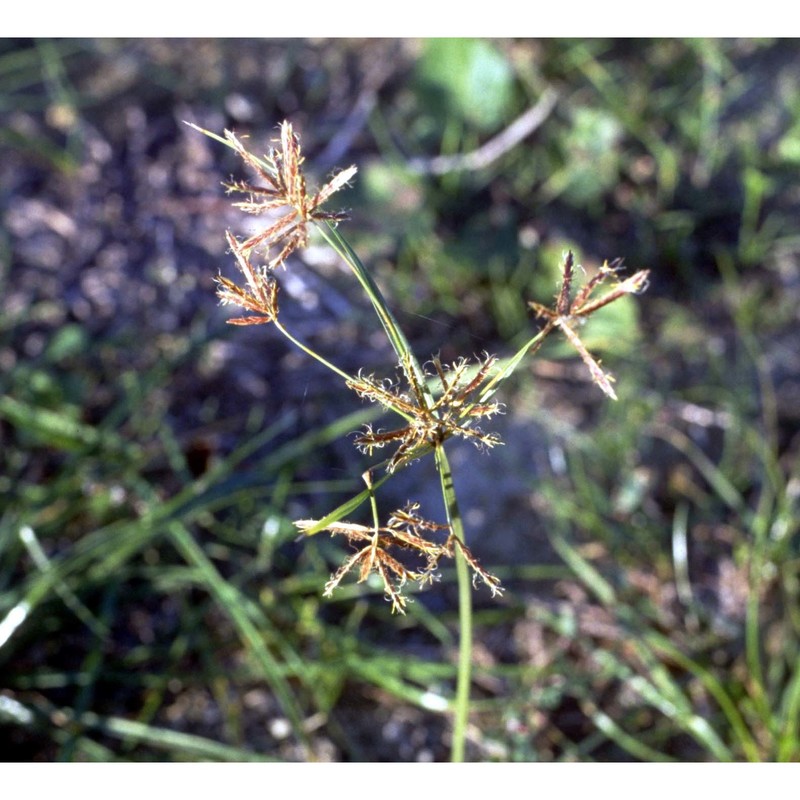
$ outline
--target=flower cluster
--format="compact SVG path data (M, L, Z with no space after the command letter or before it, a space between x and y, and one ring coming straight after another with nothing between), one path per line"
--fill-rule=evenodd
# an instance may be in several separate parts
M232 251L236 257L238 266L245 278L245 286L241 287L232 281L219 274L215 279L218 285L217 295L223 305L230 304L237 305L260 316L247 316L229 319L228 324L244 325L261 324L274 322L278 313L277 299L278 289L277 280L269 274L266 267L255 268L239 243L231 233L227 231L226 236Z
M599 362L590 354L574 329L574 322L583 319L626 294L637 294L646 290L650 270L641 270L629 277L613 284L607 293L596 299L591 299L594 292L610 278L613 278L622 267L622 259L617 259L609 265L606 261L596 274L584 285L573 299L571 293L574 271L573 255L571 251L566 254L562 270L562 284L552 309L535 302L529 302L529 306L536 312L537 316L545 318L547 323L542 333L542 338L557 326L577 351L588 368L593 380L608 397L618 399L611 385L613 377L601 369Z
M492 369L498 359L494 356L485 355L476 366L464 359L444 367L437 356L431 362L434 372L424 376L438 382L438 397L433 397L420 382L408 363L400 365L409 387L405 389L386 381L378 381L372 376L358 376L347 384L361 397L380 404L406 418L409 424L394 430L375 430L370 426L356 438L356 445L367 454L388 444L398 444L397 449L387 465L389 472L429 451L454 435L470 440L480 447L493 447L501 442L497 434L484 432L475 422L481 418L488 418L504 411L500 403L482 401L483 390L490 378Z
M313 195L308 193L302 167L303 159L298 138L288 121L280 126L280 147L272 149L261 159L248 151L234 133L225 130L225 139L265 185L255 185L242 180L226 184L228 191L246 194L249 199L232 204L249 213L258 215L273 211L279 211L278 219L258 233L240 242L230 231L226 232L227 240L245 280L243 288L223 276L217 276L218 296L223 304L237 305L254 314L229 320L230 324L245 325L270 323L276 320L278 283L270 272L283 264L295 249L308 245L308 223L324 221L335 222L346 218L345 213L321 211L321 206L350 180L356 172L355 165L338 173ZM267 263L256 268L251 261L252 253L259 249L266 253ZM270 258L270 250L278 249L277 255Z
M475 580L480 580L489 587L493 595L502 593L499 579L484 570L463 542L451 532L450 526L425 520L418 514L419 504L408 504L405 508L394 512L384 527L373 527L346 522L336 522L323 529L343 536L358 549L347 559L326 584L324 596L329 597L348 572L358 567L358 583L364 583L372 572L379 575L394 612L404 613L409 599L403 594L404 585L410 581L423 585L434 581L441 557L453 558L457 547L473 571ZM414 555L424 563L417 569L408 568L399 557L401 553ZM299 520L294 523L302 531L309 531L319 524L317 520ZM448 532L444 544L437 544L425 537L427 533Z
M312 195L307 193L306 181L302 168L303 160L299 139L289 122L285 121L280 126L280 147L271 149L263 158L258 158L248 151L234 133L226 130L225 135L235 151L266 185L260 186L243 181L234 181L225 185L229 192L247 194L248 200L233 203L234 206L256 216L278 209L286 209L273 224L241 243L241 249L245 254L262 247L268 254L271 247L280 246L279 253L268 261L268 267L272 269L284 264L288 256L296 249L308 245L308 223L323 221L337 222L347 218L345 213L321 211L320 207L355 175L357 168L352 166L335 174L328 183Z

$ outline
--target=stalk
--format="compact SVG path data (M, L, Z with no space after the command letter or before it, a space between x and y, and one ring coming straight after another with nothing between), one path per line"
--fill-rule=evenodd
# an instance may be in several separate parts
M469 566L461 548L455 547L454 556L458 588L459 624L459 649L451 762L464 762L467 730L469 717L473 638L472 589ZM348 265L367 294L401 363L408 364L411 372L410 381L414 379L431 407L433 402L424 374L407 340L372 277L347 241L335 227L329 223L317 226L325 239ZM435 447L436 464L442 487L442 495L451 532L461 543L465 543L465 535L449 463L443 445ZM536 336L525 345L502 376L507 376L531 347L540 345L547 333Z
M309 356L316 360L324 366L338 375L346 381L352 380L351 376L336 366L294 337L280 322L277 318L272 323L276 328L283 335L297 347Z
M456 546L454 555L458 588L459 624L458 628L459 644L452 747L451 752L451 761L457 763L464 762L467 729L469 718L470 694L472 663L473 629L471 580L469 567L461 549ZM453 535L464 544L464 530L449 462L443 444L435 449L436 464L440 479L447 517Z
M333 224L328 222L316 226L322 235L335 252L347 263L369 298L390 342L402 365L408 364L411 373L408 379L416 383L430 408L434 403L424 373L409 344L377 285L349 243Z

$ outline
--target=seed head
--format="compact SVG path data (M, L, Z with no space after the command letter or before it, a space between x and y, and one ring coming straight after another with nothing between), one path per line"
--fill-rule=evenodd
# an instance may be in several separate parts
M225 185L229 192L246 194L248 199L232 204L248 213L258 215L277 210L281 212L277 220L262 231L250 237L241 244L242 251L247 254L256 249L263 249L268 255L271 248L277 248L279 253L268 260L268 267L272 269L284 264L289 255L296 249L308 245L308 223L322 221L340 221L347 218L345 213L322 211L321 206L356 174L355 165L337 173L320 189L313 194L307 192L299 137L294 133L291 123L284 121L280 127L279 147L273 148L261 159L247 150L233 132L225 131L225 138L264 185L258 185L244 181L233 181Z
M573 275L573 255L570 250L565 256L562 268L562 283L553 308L534 302L529 302L529 306L535 311L537 316L547 319L545 333L557 326L577 351L589 370L593 380L607 396L616 401L617 397L611 384L614 379L612 375L603 371L598 360L590 354L572 325L576 319L586 318L601 308L628 294L637 294L646 290L650 270L641 270L623 281L616 282L604 296L591 300L592 294L607 280L615 276L622 266L622 259L617 259L609 265L606 261L598 272L581 289L573 300L571 294Z

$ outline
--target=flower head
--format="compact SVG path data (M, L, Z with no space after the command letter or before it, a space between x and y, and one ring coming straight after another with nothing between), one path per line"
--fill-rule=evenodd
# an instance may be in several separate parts
M303 159L299 139L288 120L280 125L279 147L273 148L261 159L247 150L233 132L225 130L225 137L233 148L262 181L264 185L257 185L243 181L234 181L226 185L229 192L247 194L248 200L235 202L234 206L254 215L259 215L275 210L283 210L278 219L262 231L242 242L241 249L246 255L257 248L263 248L268 254L271 247L280 248L277 254L268 261L268 267L272 269L284 264L288 256L297 248L306 246L308 241L307 223L318 221L339 221L347 218L345 213L321 211L321 206L356 174L357 168L352 166L336 174L320 189L313 194L307 192L305 175L302 170Z
M230 232L225 232L232 251L236 257L239 268L245 278L245 286L241 287L230 280L220 275L216 279L218 286L217 293L221 303L237 305L258 315L241 317L228 320L228 324L245 325L272 323L277 318L278 310L277 300L278 284L275 278L268 274L266 268L254 268L239 242Z
M344 536L357 549L331 577L325 587L324 596L329 597L348 572L358 567L358 583L364 583L372 572L379 575L384 586L387 598L391 601L393 612L404 613L409 599L403 594L403 587L410 581L424 585L435 580L440 557L454 558L456 547L462 552L476 579L486 584L494 594L502 593L499 579L484 570L466 546L452 533L450 526L425 520L418 514L419 504L408 504L405 508L394 512L384 527L373 527L346 522L337 522L325 527L331 534ZM299 520L294 523L302 531L310 530L319 523L315 520ZM411 555L423 561L417 568L411 568L404 563L403 555ZM438 532L447 532L446 540L440 545L425 537Z
M637 294L646 290L650 270L641 270L629 277L613 284L608 292L598 298L592 299L592 296L598 288L610 278L614 278L622 266L622 259L617 259L609 265L606 261L596 274L584 285L573 299L571 293L574 271L573 255L571 251L565 255L562 271L562 284L552 309L535 302L528 303L539 317L547 319L545 333L557 326L577 351L588 368L593 380L607 396L616 400L617 396L612 387L613 376L603 371L599 362L588 351L573 327L574 321L586 318L599 309L613 302L626 294Z
M454 435L470 440L479 447L493 447L501 442L497 434L484 432L476 423L482 417L488 418L504 411L500 403L482 401L482 390L489 378L497 357L486 355L476 366L463 359L445 367L436 356L431 361L434 373L426 376L438 380L439 388L438 396L431 401L408 364L401 369L408 383L408 389L363 374L348 381L348 385L361 396L398 413L407 419L408 425L392 430L373 430L370 425L356 439L356 445L363 451L369 453L388 444L397 444L398 448L386 467L389 472L429 451Z

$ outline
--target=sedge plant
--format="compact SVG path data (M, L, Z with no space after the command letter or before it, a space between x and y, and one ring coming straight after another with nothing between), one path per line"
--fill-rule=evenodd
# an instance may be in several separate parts
M320 189L311 192L306 184L300 140L287 120L279 126L279 136L265 155L257 156L230 130L222 136L188 123L197 130L234 150L256 178L225 183L227 190L237 196L234 206L250 214L269 216L269 224L244 240L228 230L225 237L241 274L239 282L217 275L217 294L222 304L239 307L241 313L227 322L241 326L268 324L305 354L323 364L346 389L400 418L392 428L368 426L355 437L355 445L368 456L390 453L363 473L364 490L320 519L296 520L296 528L308 537L324 531L346 540L352 551L323 588L327 597L352 573L360 583L377 573L393 612L404 614L410 599L406 590L412 585L424 586L435 580L443 558L455 561L459 608L459 654L453 712L452 761L464 761L470 700L472 653L472 589L481 583L494 595L502 594L501 582L481 565L469 548L447 453L448 439L464 438L483 451L502 444L498 436L482 426L505 409L494 396L525 358L531 358L557 329L579 353L594 381L607 396L616 400L612 378L583 344L576 327L601 308L627 294L636 294L646 289L648 270L641 270L624 280L618 277L622 261L605 263L577 292L573 292L576 268L572 252L564 254L559 291L551 307L533 301L528 305L543 323L514 354L504 359L487 354L444 364L436 354L424 362L417 358L377 284L338 227L347 214L322 208L356 176L355 165L335 173ZM394 378L346 372L296 337L282 322L279 310L280 269L289 268L289 257L307 244L312 226L343 260L368 298L395 353ZM411 502L382 519L378 503L378 490L399 471L426 457L432 456L440 479L444 522L422 518L418 504ZM365 502L372 508L368 525L347 520Z

